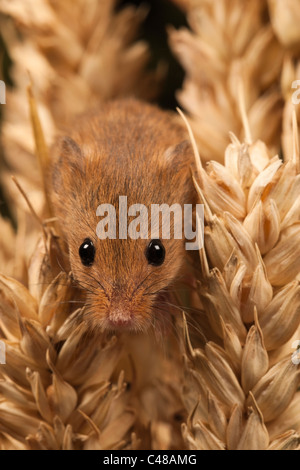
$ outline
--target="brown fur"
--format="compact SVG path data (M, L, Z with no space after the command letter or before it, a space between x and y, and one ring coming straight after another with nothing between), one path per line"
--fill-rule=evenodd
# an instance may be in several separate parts
M110 329L124 327L135 330L146 329L152 322L158 295L163 292L181 275L186 255L183 240L163 240L166 251L165 262L159 267L149 265L145 256L145 250L150 240L118 240L99 240L95 229L100 218L95 215L98 204L109 203L118 208L118 195L128 195L128 204L141 203L148 207L152 204L194 203L194 196L190 174L190 165L193 159L186 129L175 123L172 115L153 106L134 100L121 100L107 104L78 118L66 137L59 138L53 150L52 193L53 204L66 238L73 275L82 287L87 289L90 308L85 319L92 328ZM91 238L96 248L95 263L90 267L83 266L78 253L79 247L85 238Z

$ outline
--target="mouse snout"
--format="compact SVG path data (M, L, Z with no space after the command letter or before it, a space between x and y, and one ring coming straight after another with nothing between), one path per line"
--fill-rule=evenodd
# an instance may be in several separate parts
M107 310L106 321L110 329L116 329L141 330L145 324L145 319L148 305L145 305L145 301L142 302L142 297L138 296L134 296L125 289L121 292L118 288L111 297L110 304Z
M123 291L123 296L120 292L119 289L117 289L119 292L114 292L111 298L111 301L108 310L107 315L107 319L111 327L129 327L132 325L134 317L133 312L132 306L130 301L127 297Z
M120 309L122 310L118 309L110 312L108 318L109 322L112 327L129 327L131 326L133 322L133 318L131 313L126 311L127 310Z
M146 295L144 290L139 285L140 281L135 283L115 282L114 285L111 281L105 283L101 280L106 289L95 289L89 296L87 300L90 307L86 310L85 318L93 328L100 327L103 332L106 329L110 331L121 330L142 331L146 331L152 323L152 308L154 303L154 299L152 295Z

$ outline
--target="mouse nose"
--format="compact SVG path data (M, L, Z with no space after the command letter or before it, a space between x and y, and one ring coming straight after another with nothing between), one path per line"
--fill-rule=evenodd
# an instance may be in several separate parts
M133 316L131 312L125 308L119 307L117 308L112 308L109 313L108 317L109 323L110 323L112 327L116 327L120 328L124 327L127 328L131 326L133 322Z
M112 327L123 328L127 328L133 325L131 324L133 323L131 318L122 318L117 319L113 317L109 316L109 321Z

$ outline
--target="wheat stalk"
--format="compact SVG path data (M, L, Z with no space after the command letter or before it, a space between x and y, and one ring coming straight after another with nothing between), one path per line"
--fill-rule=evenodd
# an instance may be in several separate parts
M243 144L232 134L232 142L226 150L224 165L213 161L209 162L206 171L198 161L198 172L193 176L200 203L205 205L205 216L204 247L200 250L201 272L198 291L202 312L199 318L199 326L206 322L205 337L201 344L191 328L196 347L192 345L188 328L185 323L186 381L183 396L190 417L182 427L187 445L192 449L204 450L221 449L237 450L300 449L299 380L299 361L291 352L296 351L299 339L300 305L299 263L300 254L299 151L295 152L292 159L284 163L277 156L271 157L265 145L261 142Z
M183 66L186 72L183 88L177 94L179 102L191 116L190 122L204 161L211 160L223 161L225 148L230 144L228 133L233 131L239 139L244 140L244 128L239 108L239 90L241 80L244 88L244 102L254 140L262 139L274 152L279 150L282 106L282 100L280 90L280 76L284 51L282 46L278 43L271 25L266 19L267 2L263 0L230 0L222 1L196 0L188 2L180 1L187 10L187 17L191 30L184 28L178 31L170 28L169 35L171 48Z

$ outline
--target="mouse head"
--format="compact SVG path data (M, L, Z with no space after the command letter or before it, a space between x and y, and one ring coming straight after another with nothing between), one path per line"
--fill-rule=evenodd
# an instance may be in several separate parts
M112 330L123 329L144 330L155 323L157 318L167 315L164 295L183 274L187 255L183 233L184 204L191 204L196 201L190 171L192 156L190 145L186 142L173 146L153 146L142 150L139 156L133 160L130 153L117 148L116 152L122 152L122 158L116 163L116 157L100 145L84 141L77 136L76 140L68 137L60 139L54 149L55 161L52 172L52 185L53 203L67 242L72 273L79 286L87 292L87 303L85 320L91 329ZM124 219L128 222L124 232ZM120 234L121 223L123 230Z

